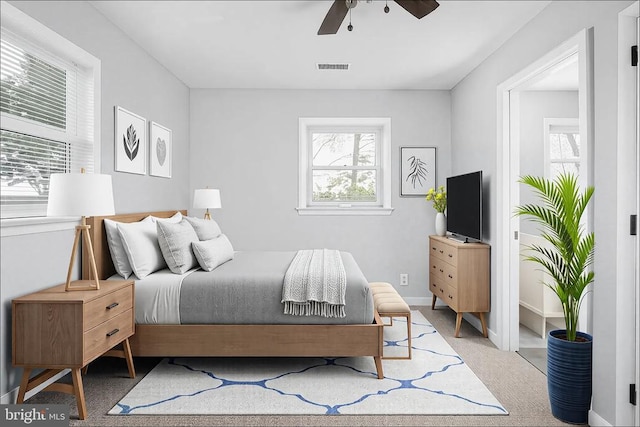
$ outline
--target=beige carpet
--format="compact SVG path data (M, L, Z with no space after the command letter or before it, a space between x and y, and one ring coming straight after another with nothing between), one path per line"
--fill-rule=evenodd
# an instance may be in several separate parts
M158 363L160 359L136 358L135 362L138 375L135 379L128 379L125 361L111 358L103 358L91 364L84 383L89 416L87 420L77 421L77 410L74 397L65 394L50 392L39 393L26 402L35 404L44 403L71 405L71 426L277 426L345 426L440 426L445 425L476 426L543 426L566 425L551 416L546 387L546 378L542 373L516 353L499 351L488 339L482 337L479 332L467 323L463 322L460 338L454 339L455 313L445 307L434 311L426 307L415 307L426 317L509 412L509 416L417 416L355 415L325 416L221 416L217 415L199 416L114 416L105 414Z

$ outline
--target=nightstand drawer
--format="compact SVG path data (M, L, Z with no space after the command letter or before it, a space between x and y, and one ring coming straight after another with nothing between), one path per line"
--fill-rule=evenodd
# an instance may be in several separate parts
M86 363L92 360L102 354L133 334L134 328L133 311L130 309L84 333L84 362Z
M126 311L132 308L133 304L133 286L128 286L113 292L112 292L83 305L84 320L85 319L84 331L87 331L108 320L113 318Z

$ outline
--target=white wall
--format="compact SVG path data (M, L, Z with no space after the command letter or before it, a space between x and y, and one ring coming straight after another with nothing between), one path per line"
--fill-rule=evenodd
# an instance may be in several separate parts
M188 188L189 136L189 89L86 2L29 2L19 1L12 4L96 57L102 61L102 88L101 147L101 173L112 174L116 213L151 210L186 208L189 202ZM0 279L1 293L0 320L0 397L18 386L22 369L14 369L11 365L11 299L33 291L64 282L73 240L73 230L6 237L1 238L1 256ZM146 118L160 123L173 130L173 178L168 179L114 172L114 105L119 105Z
M519 95L520 125L520 175L545 176L544 129L544 118L578 118L578 91L521 91ZM532 221L522 218L520 222L520 232L539 236L539 227ZM536 201L533 190L521 185L520 194L520 205Z
M450 96L448 91L324 91L302 90L191 90L191 188L207 186L221 189L222 209L213 211L214 216L237 250L290 250L325 247L351 251L369 281L388 281L398 286L400 272L409 274L409 287L398 287L399 292L411 301L427 303L431 296L428 290L428 235L434 233L435 211L423 197L399 197L400 182L398 165L401 146L437 146L437 184L443 184L450 173ZM346 117L350 116L375 117L390 117L392 137L392 205L396 210L390 216L299 216L296 210L298 193L298 117Z
M616 317L620 315L616 304L618 292L634 284L617 282L616 271L617 241L616 224L629 218L619 214L616 208L618 194L614 191L618 177L617 165L618 145L617 138L617 25L618 13L632 2L600 1L554 1L454 88L452 92L452 172L483 168L489 180L490 230L496 230L496 200L495 195L497 110L496 87L519 71L583 29L594 27L594 68L595 136L594 171L596 192L593 199L596 242L594 299L593 309L594 365L592 410L611 425L629 424L627 419L617 419L616 402L628 399L618 386L634 382L632 366L621 367L618 355L612 355L620 342L633 343L633 336L617 334ZM492 308L499 287L509 284L497 283L496 260L492 257ZM489 232L487 238L497 254L501 242L496 241L495 233ZM495 325L499 314L492 311L489 321L490 327Z

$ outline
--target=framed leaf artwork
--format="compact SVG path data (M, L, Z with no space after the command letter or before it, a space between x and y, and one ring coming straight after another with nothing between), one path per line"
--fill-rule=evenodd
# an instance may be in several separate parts
M149 149L150 165L150 175L160 177L171 178L172 156L172 131L169 129L155 122L151 121L150 124L150 145Z
M147 157L146 148L147 146L146 141L147 123L146 119L121 107L115 106L115 171L146 175L146 161Z
M435 188L436 184L436 147L401 147L401 168L401 196L425 196L430 188Z

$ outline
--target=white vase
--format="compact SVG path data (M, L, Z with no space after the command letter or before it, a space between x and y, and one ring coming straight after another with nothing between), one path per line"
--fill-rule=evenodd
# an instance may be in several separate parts
M442 213L438 212L436 215L435 222L435 231L437 235L441 236L445 236L446 234L446 216Z

